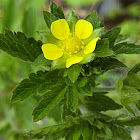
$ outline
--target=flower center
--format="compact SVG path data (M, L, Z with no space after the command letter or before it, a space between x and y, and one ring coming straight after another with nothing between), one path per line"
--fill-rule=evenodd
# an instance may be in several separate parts
M69 37L69 38L65 40L63 46L64 44L63 48L67 53L71 54L75 54L80 51L81 51L81 50L83 47L83 43L79 38L75 37Z

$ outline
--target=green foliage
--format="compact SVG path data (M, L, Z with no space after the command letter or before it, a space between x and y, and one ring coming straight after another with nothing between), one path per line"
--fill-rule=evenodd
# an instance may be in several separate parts
M83 102L88 109L94 112L95 111L99 112L101 111L114 110L122 108L122 106L116 103L110 98L101 93L94 93L93 96L89 97L91 96L87 97L89 96L85 97L85 98Z
M92 95L91 85L88 83L84 83L84 84L81 88L81 85L77 85L80 87L78 87L79 91L79 93L89 96L93 96Z
M97 57L105 57L113 55L113 51L109 49L109 40L107 39L102 39L102 40L98 42L97 46L94 52Z
M133 117L125 120L119 120L116 122L120 125L125 126L123 125L128 126L139 126L140 124L140 117L138 115L137 117Z
M140 78L138 74L136 74L140 71L139 67L140 69L140 64L138 64L132 68L124 79L119 81L118 86L118 90L120 93L120 97L121 101L125 106L128 111L132 114L134 115L134 113L130 106L129 105L133 103L134 104L138 107L139 110L139 104L138 104L140 97L140 91L139 93L140 88L139 83L140 85Z
M67 71L68 76L71 81L74 82L76 81L81 71L81 65L77 65L79 64L75 65L74 65L70 67Z
M58 120L59 124L55 122L54 124L40 129L30 131L28 134L32 139L58 139L63 138L67 140L108 140L130 140L132 139L129 133L125 127L140 125L140 117L132 117L128 115L124 115L120 114L119 116L111 117L111 115L104 115L111 110L116 111L121 109L124 106L130 113L134 115L134 112L130 105L133 104L140 110L140 79L139 74L140 68L140 64L138 64L131 69L130 69L125 78L121 78L118 83L117 90L119 92L120 100L117 101L108 94L111 90L116 90L115 88L105 86L104 88L102 83L98 83L98 78L106 72L116 69L129 69L125 64L117 59L117 54L139 54L140 45L130 44L122 41L124 38L120 35L120 28L116 27L105 33L103 30L103 20L99 18L96 12L92 12L84 19L92 23L94 30L89 39L84 40L84 44L97 37L101 37L97 44L94 52L95 56L90 59L92 61L85 64L76 64L67 69L60 69L57 64L59 63L64 64L58 60L53 62L44 58L41 49L42 41L37 41L33 38L27 38L22 32L14 33L7 29L4 34L0 34L0 49L14 57L17 57L25 61L29 61L31 66L35 70L29 74L28 78L23 79L18 86L14 89L11 101L22 101L32 96L40 103L34 108L32 115L34 121L39 121L46 117L49 118L49 115L56 116L53 118L57 118L55 110L57 107ZM44 11L44 18L48 29L49 29L53 21L61 18L65 18L62 8L58 7L55 3L52 3L51 8L51 13ZM27 32L31 27L27 25L27 19L36 11L28 10L23 19L25 27L23 27L24 32L29 36L33 35L35 30L35 26L32 27L32 32ZM73 34L78 18L71 9L66 19ZM53 37L50 31L46 32L38 32L44 38L42 39L43 43L59 43L57 39ZM8 128L10 124L6 121L2 124L2 128Z
M121 127L113 129L114 133L115 133L115 137L112 139L119 140L117 139L122 140L132 140L131 136L122 128Z
M66 18L67 21L69 25L71 32L74 33L75 31L75 25L78 20L78 18L72 10L70 10L67 17Z
M105 34L101 37L104 38L108 38L110 47L111 49L112 47L113 46L115 41L119 35L119 34L121 30L121 28L117 27L114 28L110 30Z
M115 53L118 54L140 54L140 45L138 45L127 43L119 43L121 44L117 44L112 48Z
M67 104L67 108L74 112L76 112L78 103L78 94L77 87L75 86L71 86L73 87L68 87L66 92Z
M13 92L14 93L11 100L14 102L15 101L20 100L24 100L30 96L30 95L38 93L39 94L45 94L45 93L50 91L51 89L51 91L56 88L58 87L59 90L60 86L63 86L64 81L62 81L64 80L60 78L62 77L58 75L58 71L53 71L47 72L39 71L36 73L32 73L29 75L29 79L25 79L22 81L21 82L16 88Z
M92 62L91 63L90 65L94 68L95 66L97 70L100 71L106 72L107 71L113 69L120 68L124 68L127 66L118 60L114 58L109 58L105 57L107 58L101 58L96 60Z
M103 26L101 25L102 21L99 17L96 12L92 12L84 19L90 22L91 24L92 22L93 28L94 29L95 29Z
M39 55L42 53L41 48L42 42L40 41L37 42L34 38L28 38L22 33L21 32L13 33L9 30L5 30L5 34L0 34L0 49L1 49L6 52L15 57L17 57L26 61L30 61L33 62L38 56Z
M55 21L56 19L57 21L57 17L51 13L50 13L46 11L44 11L43 14L44 14L44 18L48 28L50 29L51 23Z
M105 118L106 120L110 120L111 119L106 116L105 116L102 114L93 114L95 115L80 116L74 119L73 117L67 117L66 121L65 123L61 123L57 125L47 127L37 130L31 131L27 134L33 139L35 138L39 139L43 139L41 138L48 139L56 139L63 138L75 140L84 139L82 140L99 139L118 140L132 140L132 139L127 132L123 128L118 125L120 121L116 121L118 124L115 125L113 121L106 123L104 122ZM130 124L126 123L126 127L128 125ZM98 131L95 131L96 130Z
M50 7L51 9L51 13L57 17L61 19L65 19L65 17L63 11L61 7L56 7L58 6L54 3L52 3Z
M33 119L34 121L38 121L44 118L48 112L49 111L57 104L61 101L64 96L66 89L65 87L63 90L63 86L65 86L60 84L58 85L52 85L55 86L55 90L54 87L49 91L43 95L43 99L42 99L37 107L33 110L33 114L34 118ZM59 87L62 86L61 88Z

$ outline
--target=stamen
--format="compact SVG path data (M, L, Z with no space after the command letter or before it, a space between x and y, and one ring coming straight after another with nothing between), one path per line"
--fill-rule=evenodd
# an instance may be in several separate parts
M65 40L63 44L64 46L64 50L71 55L72 53L72 55L78 53L80 51L81 51L83 45L82 41L78 38L77 37L73 37L69 36L69 38Z

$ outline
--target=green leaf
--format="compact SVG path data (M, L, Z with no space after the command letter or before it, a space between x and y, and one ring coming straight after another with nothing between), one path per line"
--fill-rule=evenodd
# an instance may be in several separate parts
M57 17L61 19L65 19L65 17L63 11L61 7L57 7L57 6L53 1L50 7L51 9L51 13Z
M140 92L136 89L134 87L126 86L124 85L120 93L120 98L123 104L126 105L133 103L139 100L140 100Z
M89 115L88 117L88 115L82 118L87 121L92 125L95 125L95 116Z
M122 43L123 42L127 42L125 41L129 38L125 36L124 36L120 34L119 34L118 38L115 40L115 44Z
M90 129L88 125L83 125L82 128L82 132L83 140L89 140L90 136L91 138L92 129Z
M129 73L125 79L123 81L124 85L127 86L133 87L138 90L140 90L140 77L137 75L133 73Z
M41 48L42 44L42 42L41 41L37 41L33 38L28 38L22 33L21 32L13 33L9 30L7 30L6 29L5 34L0 34L0 49L1 49L14 57L17 57L26 61L30 61L33 62L42 52Z
M105 57L113 55L115 53L113 51L109 49L109 43L108 39L101 39L103 40L99 40L96 47L94 52L96 57Z
M115 123L110 123L106 124L106 120L103 119L107 118L106 119L111 117L100 114L93 113L95 114L82 116L77 117L73 118L75 117L68 116L66 119L66 122L59 123L59 124L46 127L36 130L34 130L28 133L29 136L33 139L37 138L37 139L45 137L47 139L51 139L53 140L61 138L69 140L81 140L79 139L86 140L97 139L104 138L108 139L112 138L112 131L110 130L114 130L113 133L113 137L115 133L116 134L119 134L118 138L119 137L123 138L120 140L123 140L124 137L129 138L129 136L126 132L125 130L120 130L121 132L117 133L118 131L120 131L116 129L119 128L123 129ZM91 123L89 122L93 120L93 122ZM124 135L123 133L120 133L123 132L124 131ZM111 139L111 140L115 140L114 139ZM119 139L115 139L116 140L118 140Z
M66 102L63 106L63 110L62 115L61 115L64 120L68 117L66 116L71 116L76 117L78 113L79 114L81 113L77 111L78 112L72 112L69 108L68 110ZM67 90L66 93L67 94ZM66 95L66 96L67 96L68 95Z
M130 114L134 116L135 116L135 113L130 106L122 103Z
M61 100L60 103L53 108L53 109L48 112L47 117L48 118L53 118L54 120L54 121L58 122L62 122L62 113L63 109L62 111ZM63 101L62 100L62 102L63 102Z
M140 112L140 99L138 102L137 100L136 106Z
M74 128L73 135L73 140L79 140L80 137L82 133L81 126L77 126Z
M95 68L99 71L104 71L105 72L112 69L120 68L124 68L127 66L120 61L114 58L100 58L93 61L94 62L89 63L92 68L93 66L93 70L95 70Z
M86 78L88 77L81 77L83 78L78 78L77 85L80 87L84 87L86 84L88 79Z
M75 33L75 24L77 23L78 19L78 18L72 10L70 10L66 18L67 21L69 25L70 29L70 30L73 36Z
M78 78L79 75L81 71L81 68L82 66L78 64L74 64L76 65L72 65L68 70L67 68L67 72L69 79L73 82L75 82Z
M92 96L92 91L91 86L88 82L85 86L81 87L78 88L79 93L83 94L87 96Z
M138 103L140 99L140 77L135 73L139 72L140 68L139 70L140 67L138 63L137 65L134 66L128 73L126 77L127 78L124 78L122 85L124 86L120 87L119 91L120 97L120 99L123 104L128 111L130 113L135 116L135 114L131 107L132 106L128 106L133 103L134 104L136 105L139 110L139 103Z
M112 134L113 136L112 131L107 125L104 125L104 130L106 135L105 136L106 139L112 138Z
M65 81L68 86L73 86L73 82L67 77L65 77Z
M102 38L108 38L109 42L109 45L111 49L112 47L113 46L115 41L119 35L119 34L121 30L121 28L120 27L116 27L114 28L113 28L107 32L107 33L102 36Z
M134 72L132 73L136 73L140 71L140 63L136 64L129 72L129 73Z
M71 127L66 125L68 124L64 123L60 123L62 124L54 125L46 127L36 130L31 131L26 134L31 137L33 139L38 138L36 139L41 139L46 136L47 137L49 138L50 137L53 139L58 139L62 137L67 136L67 135L69 132L67 128ZM66 130L68 131L65 131Z
M92 140L95 140L96 135L95 130L93 127L93 131L91 137Z
M37 11L34 9L36 8L30 8L24 12L23 23L22 21L22 26L23 34L24 32L26 36L27 35L29 37L33 37L35 34L36 29L37 17L36 19L37 15L36 17Z
M99 138L103 139L107 139L107 140L111 138L112 138L112 132L108 125L104 124L100 122L102 124L102 128L98 128L101 129L97 131L97 134Z
M33 110L33 117L34 115L33 119L34 121L38 121L44 118L48 112L49 111L57 104L62 100L66 91L66 88L62 89L62 86L60 90L57 86L56 88L53 92L53 89L52 91L48 91L43 97L43 98L40 102L38 106Z
M124 119L130 117L130 115L126 114L120 114L115 117L111 118L112 119L108 121L110 122L111 121L114 121L115 119L115 121L120 119Z
M124 125L127 126L140 126L140 116L135 116L137 117L132 117L128 119L122 120L120 120L116 121L116 123L122 126Z
M119 127L114 128L116 127L112 128L113 133L115 133L117 137L118 136L120 138L122 139L120 140L132 140L131 136L123 129L125 128ZM114 139L117 140L119 139Z
M67 102L67 106L71 111L76 112L78 104L78 92L76 86L72 86L72 87L67 88L66 93Z
M45 21L47 25L47 26L49 30L52 23L53 22L57 20L57 17L53 15L53 14L46 11L43 12Z
M24 79L16 88L13 92L13 95L11 100L13 101L24 100L30 96L30 95L38 93L36 94L43 94L51 90L53 90L57 88L58 89L62 89L62 88L64 85L64 81L61 76L58 75L58 72L60 71L53 71L47 72L47 71L45 72L39 71L36 73L32 73L30 74L28 79Z
M89 110L94 111L92 112L97 111L103 111L112 110L116 110L121 108L123 107L112 100L112 99L108 97L103 94L98 93L94 93L92 97L85 97L84 101L83 102Z
M31 65L32 68L37 68L37 67L50 65L50 64L53 62L45 58L43 54L40 54Z
M127 106L128 105L132 103L135 103L140 100L140 91L139 93L140 87L140 77L132 72L131 73L131 69L130 71L126 77L127 78L124 78L123 82L123 86L120 93L120 98L123 104ZM137 69L135 66L132 71L134 70L136 73Z
M138 45L127 43L122 43L118 44L113 47L112 46L113 51L117 54L140 54L140 45Z
M86 140L89 140L86 138L91 137L92 134L91 133L93 132L93 128L90 124L90 127L88 121L85 120L86 116L82 116L80 117L74 118L70 116L66 120L66 122L59 123L59 124L46 127L36 130L31 131L28 133L27 133L32 139L39 138L37 139L42 138L45 136L46 140L48 138L56 140L54 139L64 138L65 136L65 139L72 139L77 140L80 135L82 134ZM92 118L94 117L92 116L91 116Z
M118 82L117 85L117 91L120 92L121 92L121 90L123 87L123 81L122 77L121 77Z
M90 22L93 26L93 29L99 28L101 23L101 19L99 17L96 12L92 12L84 19Z

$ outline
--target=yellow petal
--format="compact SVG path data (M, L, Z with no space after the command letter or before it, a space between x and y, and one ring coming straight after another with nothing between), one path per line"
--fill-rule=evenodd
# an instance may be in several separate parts
M43 44L42 46L42 50L45 58L51 60L55 60L59 58L63 55L63 51L57 46L53 44Z
M80 21L79 19L75 26L75 33L79 39L85 39L89 37L92 33L93 31L93 27L91 23L85 20L81 19Z
M80 62L81 60L82 62L83 57L73 56L75 57L70 57L70 58L66 60L66 68L68 68L72 65Z
M84 48L84 53L86 54L90 54L91 53L95 50L96 44L99 39L99 37L98 37L94 39Z
M68 37L70 33L70 29L68 24L66 20L64 19L60 19L55 21L51 24L51 31L55 38L56 38L60 40L65 40L67 37L68 39Z

